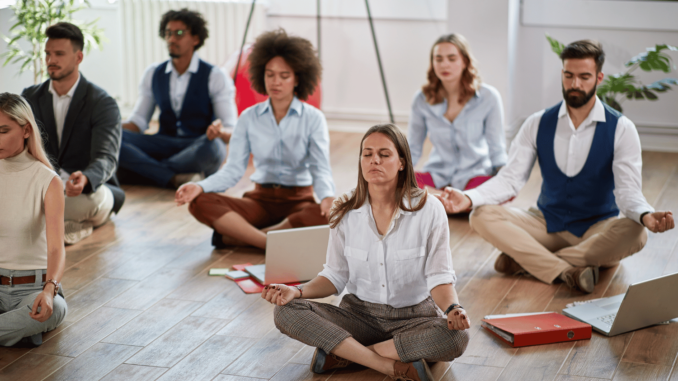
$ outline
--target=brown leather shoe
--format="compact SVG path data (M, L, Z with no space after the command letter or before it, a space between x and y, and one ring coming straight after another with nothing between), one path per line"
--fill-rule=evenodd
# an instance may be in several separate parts
M328 370L348 367L352 362L350 361L330 353L331 354L327 354L321 348L316 348L311 364L311 371L318 374L323 373Z
M592 293L594 290L596 279L595 272L593 267L572 267L561 274L560 278L566 283L569 288L577 289L585 293Z
M519 275L527 272L516 262L516 261L505 253L501 253L495 262L494 267L497 272L503 273L509 275Z
M434 379L428 366L425 360L422 359L411 363L404 363L397 360L394 364L394 375L389 377L395 380L404 381L433 381Z

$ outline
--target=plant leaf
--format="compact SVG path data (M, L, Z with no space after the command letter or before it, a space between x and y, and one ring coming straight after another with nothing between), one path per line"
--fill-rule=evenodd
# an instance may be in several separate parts
M605 96L601 98L602 101L606 103L611 107L616 110L620 112L620 113L623 112L621 105L618 103L614 97L606 96Z
M667 78L660 80L643 87L643 88L652 90L653 91L661 93L665 92L668 90L670 90L672 85L678 86L678 79L674 78Z
M550 45L553 52L560 56L565 47L565 45L551 37L550 35L546 34L546 37Z
M653 93L653 92L646 88L643 88L643 94L644 94L646 99L652 101L656 100L658 99L657 95Z
M662 52L661 50L678 51L677 47L665 44L659 44L654 47L648 48L646 52L640 53L624 64L628 67L638 64L641 69L645 71L659 70L667 73L671 71L671 57Z

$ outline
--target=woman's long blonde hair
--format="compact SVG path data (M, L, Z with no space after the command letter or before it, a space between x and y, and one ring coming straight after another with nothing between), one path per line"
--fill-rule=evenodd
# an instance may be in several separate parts
M351 198L346 195L336 200L331 210L329 220L331 228L335 228L347 213L351 210L360 208L364 203L368 196L368 184L363 175L361 165L361 160L364 140L373 133L380 133L388 137L394 144L400 158L403 159L403 170L398 172L398 176L396 190L396 195L395 199L400 209L407 211L417 211L423 208L426 202L427 193L418 187L410 153L409 145L405 136L398 127L392 124L382 124L371 127L362 138L359 154L358 170L358 181L356 189ZM412 198L422 197L417 205L412 205ZM406 196L408 204L407 206L403 201Z
M462 72L459 99L459 103L462 104L469 100L473 96L480 86L480 76L477 67L477 62L471 52L469 44L465 37L459 34L455 33L441 36L433 45L430 52L430 63L427 75L428 83L422 87L422 91L428 103L432 105L440 103L444 100L442 83L435 73L433 66L434 57L433 55L435 47L439 44L444 43L451 43L457 47L466 66L465 70Z
M22 96L6 92L0 94L0 111L4 113L11 119L17 123L23 128L29 128L30 132L29 137L25 139L24 143L31 155L50 169L54 169L48 158L43 145L43 140L41 135L41 131L38 127L30 105Z

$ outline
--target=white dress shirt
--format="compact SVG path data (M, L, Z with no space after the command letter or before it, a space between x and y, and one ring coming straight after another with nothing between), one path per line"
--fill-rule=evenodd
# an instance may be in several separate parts
M435 197L429 195L423 208L415 213L398 209L387 231L383 236L379 235L373 215L371 206L368 199L360 208L349 211L330 233L326 263L323 271L318 273L332 282L339 294L345 289L364 301L389 305L398 308L416 305L431 295L429 291L441 284L455 284L456 276L453 269L449 240L449 228L447 216L441 202ZM417 205L420 199L414 199L412 204ZM342 197L350 197L351 193Z
M214 65L208 79L208 89L214 112L216 118L221 120L224 127L235 127L237 120L237 109L235 103L235 88L232 80L218 67ZM131 116L126 122L132 122L142 131L146 130L155 109L156 104L152 88L153 73L162 62L149 66L144 73L139 89L140 95ZM170 61L166 66L166 73L170 73L169 88L171 104L175 115L180 116L184 99L192 74L197 72L199 68L199 54L194 53L188 68L181 76Z
M524 123L510 147L508 163L495 177L475 189L464 192L471 200L474 207L489 204L499 204L515 196L527 181L537 157L536 141L540 122L544 109L530 116ZM625 216L640 223L640 215L645 212L654 212L642 193L642 161L640 140L634 124L627 117L623 116L618 119L615 133L614 144L613 172L615 187L614 192L616 204ZM564 102L560 105L554 143L554 155L557 166L567 177L574 177L581 171L589 155L597 122L605 120L604 106L597 96L594 106L585 120L575 129Z
M65 94L60 96L53 87L53 81L50 79L49 91L52 95L54 117L57 130L57 142L60 147L65 121L72 98L80 80L80 75L78 72L78 78L69 91Z

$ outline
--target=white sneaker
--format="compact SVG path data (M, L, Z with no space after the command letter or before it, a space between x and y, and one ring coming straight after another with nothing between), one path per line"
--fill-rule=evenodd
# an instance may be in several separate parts
M93 224L88 221L81 222L73 221L65 221L64 228L65 232L64 237L65 244L72 245L91 235L93 231Z
M184 173L180 174L176 174L171 180L172 185L176 188L178 188L182 185L189 182L197 182L203 180L203 176L199 173Z

